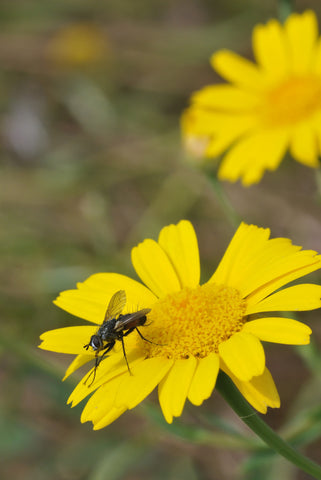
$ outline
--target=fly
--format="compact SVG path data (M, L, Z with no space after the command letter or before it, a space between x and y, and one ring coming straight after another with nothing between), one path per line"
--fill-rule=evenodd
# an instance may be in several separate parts
M121 313L126 303L126 294L124 290L118 290L112 297L107 308L103 322L96 333L97 334L92 335L90 341L84 347L87 351L91 346L95 353L95 363L94 370L90 373L85 382L85 384L93 373L94 377L90 385L94 382L97 368L103 359L113 348L117 340L120 340L122 344L122 349L129 373L132 374L129 366L123 338L125 337L135 330L143 340L152 343L142 335L138 328L139 327L144 325L147 319L146 315L152 310L147 308L135 312L122 315ZM104 352L102 353L99 357L100 352Z

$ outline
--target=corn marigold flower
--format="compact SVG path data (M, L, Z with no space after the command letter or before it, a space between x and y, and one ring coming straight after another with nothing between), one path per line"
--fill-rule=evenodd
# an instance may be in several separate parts
M88 23L83 23L79 22L65 26L54 35L49 44L47 52L48 56L56 66L71 68L87 68L91 65L108 61L110 56L109 47L106 38L96 25Z
M151 310L147 317L147 324L141 327L145 340L134 331L124 339L131 375L128 370L121 346L118 341L112 352L102 360L98 367L94 381L88 383L88 373L74 389L68 401L73 407L93 392L82 413L81 422L92 421L95 429L99 429L111 423L127 410L135 407L157 387L160 405L166 420L171 423L174 417L181 415L187 398L193 405L199 405L212 394L220 368L228 374L247 401L260 412L266 413L268 407L280 407L279 396L270 372L266 367L264 350L261 341L289 344L308 344L311 330L307 325L293 319L275 315L277 311L311 310L321 307L321 285L302 284L280 288L302 276L321 268L321 256L311 250L303 250L285 238L269 239L270 230L241 223L214 274L205 284L200 285L200 261L196 234L190 222L184 220L175 225L169 225L161 230L158 241L147 239L132 249L132 263L143 284L124 275L113 273L99 273L91 276L75 289L62 292L54 303L68 312L89 321L92 325L61 328L46 332L41 336L43 349L77 355L67 370L65 378L81 366L95 358L95 352L83 349L102 323L110 298L120 289L124 289L128 300L123 314L143 308Z
M247 186L260 181L265 170L276 170L288 149L294 159L307 166L315 168L319 166L318 157L321 151L321 39L318 35L318 28L316 16L312 10L301 14L290 14L283 27L276 19L271 20L265 25L258 25L253 29L252 42L256 64L228 50L218 50L211 58L212 67L230 83L208 86L193 94L190 107L182 114L182 130L186 148L197 156L211 158L216 157L227 151L218 170L218 177L222 180L235 181L239 179Z

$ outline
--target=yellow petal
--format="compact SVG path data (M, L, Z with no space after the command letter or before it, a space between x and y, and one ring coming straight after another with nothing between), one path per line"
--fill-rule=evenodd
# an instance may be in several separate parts
M208 145L204 153L206 157L216 157L222 153L235 142L249 132L255 127L257 126L257 116L254 114L235 114L223 115L221 114L219 119L210 118L210 124L212 127L211 135L208 140Z
M316 15L311 9L301 14L296 14L294 13L289 16L285 23L285 33L288 43L289 53L292 69L292 73L297 74L302 74L311 71L312 62L313 62L318 34L318 29Z
M126 276L113 273L100 273L91 276L83 282L77 284L77 289L64 291L59 296L54 302L56 305L70 313L83 319L91 321L101 325L103 321L109 301L114 293L119 290L125 290L126 294L127 302L123 313L127 313L137 309L151 306L156 301L156 297L145 286L134 280Z
M313 64L313 70L315 73L316 74L320 76L321 72L321 39L320 37L316 45L315 56Z
M188 393L188 398L191 403L195 405L201 405L205 399L209 398L215 386L220 364L219 357L216 353L210 353L206 358L199 359Z
M65 376L63 377L63 381L67 378L75 371L79 368L93 359L93 355L91 354L80 354L75 357L75 358L71 364L70 364L65 373Z
M261 228L254 225L248 225L242 222L235 233L217 269L209 281L218 284L224 284L238 288L240 283L239 279L240 273L250 260L266 243L270 234L270 230Z
M208 86L193 94L191 100L192 104L196 104L198 108L202 107L206 109L216 109L219 111L224 111L236 113L237 112L248 112L258 107L259 101L258 97L254 92L245 90L226 84L221 84L215 85Z
M289 239L282 238L268 239L269 231L253 226L240 226L226 252L217 270L210 281L227 284L239 290L243 297L247 297L248 307L254 303L253 298L257 301L268 295L261 295L261 290L271 292L292 280L321 267L320 257L317 257L315 251L300 251L301 247L293 245Z
M123 379L119 386L115 401L115 406L120 407L125 407L129 409L133 408L148 396L160 382L164 377L173 364L173 361L166 358L154 357L145 360L134 366L131 366L132 375L123 376Z
M234 283L235 287L240 288L243 298L263 285L278 277L280 273L294 269L296 258L295 254L300 250L300 247L292 246L290 240L283 238L269 239L263 244L253 247L252 256L248 248L247 251L248 260L247 264L238 265L235 269Z
M283 344L300 345L309 344L312 331L308 326L298 321L292 319L276 317L270 317L268 318L262 318L248 322L244 325L242 331L250 333L254 335L263 341L279 343Z
M82 354L85 352L84 347L89 342L92 335L94 335L97 330L97 326L77 326L73 327L69 327L61 328L45 332L39 338L43 341L38 347L42 349L61 353L76 354Z
M157 299L153 293L141 283L134 280L127 276L115 273L99 273L91 276L83 283L77 285L80 290L87 290L91 293L100 291L100 295L106 292L106 291L112 295L119 290L125 290L127 302L125 307L123 313L128 313L139 308L139 309L151 306Z
M286 75L289 71L289 62L287 46L284 34L284 31L279 22L273 19L269 21L266 25L257 25L253 31L253 49L257 60L269 77L272 82L278 81Z
M263 74L255 64L231 51L222 49L211 56L211 63L213 67L222 77L240 87L253 92L262 90L266 85L266 81Z
M103 428L109 425L113 422L126 411L125 407L120 408L116 407L113 407L105 416L95 423L93 428L94 430L98 430Z
M221 121L226 119L227 115L229 119L235 116L233 115L220 112L211 111L194 104L190 107L184 111L181 117L181 126L183 135L187 136L187 137L192 135L201 137L202 136L207 137L213 134L219 126Z
M196 359L193 357L189 357L188 359L176 360L173 366L165 377L161 382L158 389L160 405L165 419L168 423L172 423L173 417L181 415L197 363Z
M179 279L168 257L165 252L158 243L151 239L147 239L132 249L132 263L137 273L141 279L152 291L155 295L161 298L170 293L172 293L180 290L180 286Z
M227 367L222 364L221 367L230 377L241 393L252 406L261 413L266 413L267 407L278 408L280 407L280 400L274 381L268 369L266 367L262 375L253 377L250 381L247 382L241 381L231 373Z
M227 341L222 342L219 346L219 353L224 362L234 375L242 381L249 381L253 376L257 376L263 373L265 366L265 357L264 350L258 338L251 334L243 332L239 332L231 336Z
M94 381L93 373L95 367L92 368L77 385L69 397L67 404L72 403L72 408L76 405L91 393L101 386L109 382L115 377L129 373L125 359L122 350L118 352L111 352L111 355L105 358L99 365L96 371L96 376ZM130 368L134 367L136 363L143 362L144 358L139 350L126 350L126 352Z
M115 377L111 380L97 389L97 390L90 398L85 406L81 416L81 422L91 421L95 424L100 422L113 408L118 409L115 405L115 399L117 392L119 386L124 375L120 375Z
M246 294L252 291L247 298L247 311L255 307L256 304L273 292L290 282L321 268L321 256L317 256L316 252L307 250L301 251L296 251L295 246L291 245L294 253L289 255L282 254L284 258L280 257L276 258L276 262L271 260L272 254L270 257L271 268L261 268L264 263L264 259L256 265L256 269L261 272L259 276L255 276L254 280L244 292Z
M219 169L218 175L219 179L234 182L239 179L242 179L244 185L248 186L258 182L262 177L266 169L275 170L279 165L286 152L289 141L289 132L285 129L263 129L265 130L254 132L239 140L228 152L225 156Z
M310 167L315 168L319 166L318 156L319 152L316 133L313 127L313 120L306 120L296 125L293 130L292 137L290 141L290 152L294 159L305 165Z
M321 286L312 284L301 284L286 288L270 296L258 303L247 308L246 314L274 311L299 311L316 309L321 307Z
M166 253L171 262L180 281L181 287L187 287L194 288L199 284L200 278L200 264L198 244L196 235L193 227L191 223L185 220L184 220L175 225L170 225L162 229L160 233L158 242Z
M247 113L227 113L221 110L212 110L205 106L200 106L195 102L190 108L184 111L181 120L182 131L187 150L189 150L189 143L192 139L197 140L200 148L199 156L214 157L222 153L235 141L247 132L257 126L257 115L255 111Z

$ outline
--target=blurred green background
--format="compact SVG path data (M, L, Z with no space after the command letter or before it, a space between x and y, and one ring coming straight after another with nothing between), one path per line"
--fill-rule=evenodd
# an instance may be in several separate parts
M148 236L156 238L161 227L184 218L192 220L198 235L202 262L203 281L211 275L236 228L228 217L229 206L220 199L205 176L193 168L181 146L179 116L191 93L207 84L220 81L209 65L209 56L219 48L229 48L251 58L251 32L254 25L277 15L277 1L259 2L252 0L163 0L53 1L3 0L0 5L0 34L1 170L0 180L1 224L0 237L1 317L0 477L21 480L184 479L188 480L263 479L308 479L285 462L258 448L255 440L216 392L201 408L186 405L183 416L168 427L161 417L155 395L102 431L93 432L90 424L80 425L81 406L71 410L65 403L78 377L64 383L60 380L71 358L38 350L39 336L44 330L79 324L79 320L53 306L52 301L61 290L72 288L92 273L107 271L135 276L130 260L131 247ZM266 173L260 185L245 189L239 184L223 184L222 189L239 217L247 222L271 228L273 236L289 236L295 244L321 251L321 182L313 171L286 158L278 172ZM320 311L299 314L313 329L314 346L301 348L267 345L267 359L282 398L282 409L269 412L265 420L320 463L321 400L320 355L321 332ZM312 7L321 19L320 1L297 1L297 12ZM310 279L320 283L320 273Z

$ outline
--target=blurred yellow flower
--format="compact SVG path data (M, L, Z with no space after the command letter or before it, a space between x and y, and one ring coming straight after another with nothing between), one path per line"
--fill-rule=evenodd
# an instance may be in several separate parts
M309 310L321 307L321 286L310 284L300 284L281 289L286 284L320 268L321 257L314 252L294 245L286 238L269 239L270 230L241 223L213 276L204 284L200 286L200 265L197 238L191 222L182 221L175 225L167 226L161 230L158 241L147 239L131 250L134 269L145 285L123 275L112 273L99 273L78 284L77 289L62 292L54 303L74 315L89 321L91 325L62 328L42 333L42 349L78 355L67 370L65 378L81 366L95 358L95 352L85 348L102 323L111 297L119 290L124 289L128 300L123 314L142 308L151 308L146 325L141 327L145 340L135 331L123 339L132 375L128 370L120 342L99 364L96 375L89 374L76 386L68 401L74 406L93 392L82 413L81 422L92 421L95 429L99 429L111 423L127 410L135 407L157 387L160 405L166 420L171 423L174 417L181 415L186 399L198 406L212 394L220 368L228 374L247 401L260 412L265 413L268 407L279 407L280 403L278 393L270 373L266 366L264 350L261 341L289 344L308 344L311 331L309 327L293 319L275 315L277 311Z
M256 64L228 50L220 50L212 56L211 63L214 69L231 84L210 85L197 92L191 97L191 105L182 115L182 130L187 149L196 155L207 157L216 157L227 150L219 169L218 176L221 180L235 181L239 179L247 186L260 181L265 170L273 170L277 169L288 148L293 158L307 166L315 168L319 166L318 157L321 151L321 39L318 35L317 19L313 11L307 11L302 14L290 14L283 27L277 20L271 20L265 25L258 25L254 28L252 40Z
M48 57L57 65L62 67L77 68L83 68L89 65L105 62L109 55L109 46L106 38L96 25L88 23L74 23L66 26L57 32L55 36L51 40L48 46Z

